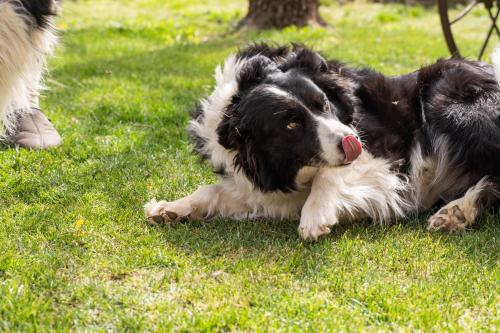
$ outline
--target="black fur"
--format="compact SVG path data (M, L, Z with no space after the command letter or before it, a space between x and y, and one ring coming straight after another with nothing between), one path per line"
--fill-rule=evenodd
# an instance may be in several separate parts
M289 48L286 46L277 46L273 47L263 43L249 44L244 50L240 50L237 55L238 58L251 58L258 55L266 57L273 61L277 63L284 61L289 53Z
M498 83L493 74L491 67L487 67L477 62L462 60L440 60L435 64L422 69L419 74L419 83L422 88L422 98L425 103L426 124L425 129L427 135L445 135L450 143L450 153L457 167L463 167L469 174L473 173L477 178L486 175L493 177L500 176L500 93Z
M21 7L16 9L21 13L27 14L31 20L29 23L34 23L37 28L42 29L47 29L50 25L50 17L56 15L56 0L21 0L18 2L13 2L13 4L17 6L20 3Z
M275 47L259 44L240 51L237 56L248 61L238 77L239 91L233 98L217 131L221 145L236 152L235 164L263 191L289 191L295 189L295 178L298 170L304 166L321 163L317 156L318 139L314 134L309 114L302 111L300 105L304 105L315 114L320 115L325 112L344 123L354 126L362 136L365 147L372 155L392 160L398 172L407 172L410 167L410 155L413 148L419 143L427 155L437 154L436 138L446 138L449 145L447 154L451 157L450 166L468 175L472 186L474 182L485 176L498 183L500 176L500 89L492 67L483 63L461 59L440 60L415 72L406 75L390 77L369 69L352 69L335 60L327 60L317 53L301 46L285 47ZM270 85L278 87L293 96L296 102L269 95L265 88ZM300 121L299 131L286 131L286 123Z

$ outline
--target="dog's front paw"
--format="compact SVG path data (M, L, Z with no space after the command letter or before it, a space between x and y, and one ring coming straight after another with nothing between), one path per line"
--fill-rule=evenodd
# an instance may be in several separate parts
M313 223L315 224L304 224L303 226L302 222L299 226L298 231L300 236L303 240L310 241L314 241L318 240L321 236L324 236L330 233L331 229L328 225Z
M317 213L309 213L303 210L298 231L301 238L308 241L316 241L321 237L326 235L330 233L332 226L337 223L337 219L335 216L331 216Z
M190 213L190 208L176 201L174 202L168 202L163 200L158 202L154 199L153 199L144 205L144 209L147 219L148 223L151 225L164 224L168 224L180 220L185 217L188 217Z
M428 230L432 231L436 231L438 230L451 232L456 231L461 231L465 230L467 225L467 221L464 214L458 205L447 205L432 216L428 220Z

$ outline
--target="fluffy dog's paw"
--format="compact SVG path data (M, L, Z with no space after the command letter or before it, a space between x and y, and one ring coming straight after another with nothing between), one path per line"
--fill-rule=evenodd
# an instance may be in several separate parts
M433 231L441 230L450 232L457 231L462 231L466 229L467 223L466 217L458 205L447 205L435 214L428 219L428 230Z
M310 241L314 241L318 240L321 236L325 236L331 232L331 226L323 224L304 224L303 226L302 222L299 226L298 231L300 236L303 240Z
M157 202L156 199L153 199L144 205L144 209L147 219L148 223L151 225L164 224L168 224L179 220L183 217L187 217L189 214L188 209L186 209L177 203L173 202L161 201Z
M307 241L316 241L321 237L326 235L330 233L332 226L338 222L335 216L330 216L326 214L312 213L308 213L308 210L303 210L298 231L301 238Z
M301 238L308 241L315 241L324 236L330 233L332 226L338 223L338 219L334 211L327 206L316 205L314 201L308 201L304 206L301 213L300 223L298 231Z

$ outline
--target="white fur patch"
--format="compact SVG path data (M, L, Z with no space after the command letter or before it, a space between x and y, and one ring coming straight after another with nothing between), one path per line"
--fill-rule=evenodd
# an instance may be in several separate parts
M449 145L445 136L438 136L432 139L432 144L433 150L431 156L425 156L420 145L414 147L410 157L411 167L409 176L412 184L412 189L409 193L409 200L414 203L414 208L417 212L429 209L433 205L440 199L448 201L464 191L470 182L469 176L463 173L459 167L453 167L454 163L449 153Z
M271 85L269 85L265 90L275 95L296 99L292 96L287 92L275 86Z
M26 22L27 18L15 11L13 7L12 1L2 1L0 5L0 112L1 120L4 129L9 130L13 129L16 112L30 112L31 107L36 107L38 102L38 93L41 88L41 78L45 62L45 56L51 51L56 39L52 29L42 30L30 27Z
M491 56L491 58L495 72L495 76L497 80L498 83L500 83L500 47L496 47L493 52Z
M462 211L468 223L471 224L473 223L480 212L478 202L480 197L484 191L490 191L494 188L492 184L488 181L488 177L483 177L477 184L468 189L463 198L459 199L461 204ZM498 193L495 193L497 197L498 197Z

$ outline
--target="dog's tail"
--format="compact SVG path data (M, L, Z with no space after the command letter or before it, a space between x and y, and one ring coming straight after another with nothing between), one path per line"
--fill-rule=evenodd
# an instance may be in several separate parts
M491 61L492 61L495 73L495 77L496 77L498 83L500 84L500 46L499 46L495 48L491 56Z

